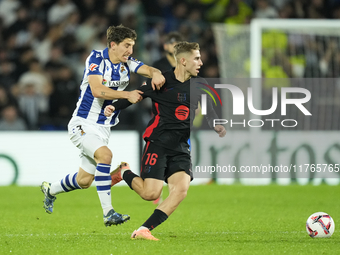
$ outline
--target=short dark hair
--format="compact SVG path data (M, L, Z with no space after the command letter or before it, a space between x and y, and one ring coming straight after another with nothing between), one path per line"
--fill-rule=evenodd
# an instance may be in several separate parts
M187 42L183 41L185 42L180 42L174 46L174 56L176 56L182 53L190 52L194 50L200 50L199 45L198 43L194 42Z
M183 41L183 38L181 34L177 32L171 32L167 34L165 39L165 43L167 44L171 44L175 42L179 42Z
M136 41L137 37L136 31L122 25L118 25L120 26L110 26L107 30L107 45L110 49L111 45L111 42L115 42L117 44L121 43L124 40L128 38L133 40Z

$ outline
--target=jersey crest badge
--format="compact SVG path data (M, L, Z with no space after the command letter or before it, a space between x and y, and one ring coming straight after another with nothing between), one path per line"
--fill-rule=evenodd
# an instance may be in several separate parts
M177 98L179 102L183 102L186 101L186 93L178 93L178 94Z
M151 170L151 166L145 166L144 168L144 172L147 173L149 173Z
M126 74L127 72L127 70L126 70L124 65L121 65L120 70L121 73Z

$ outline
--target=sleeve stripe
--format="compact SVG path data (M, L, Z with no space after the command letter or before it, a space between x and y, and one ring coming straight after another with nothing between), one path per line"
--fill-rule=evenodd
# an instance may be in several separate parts
M143 63L141 63L135 68L134 73L137 73L138 69L145 64Z

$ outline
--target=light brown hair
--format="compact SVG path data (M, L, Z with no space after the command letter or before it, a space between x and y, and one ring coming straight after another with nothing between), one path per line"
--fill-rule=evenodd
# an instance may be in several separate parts
M185 42L180 42L175 45L174 48L174 55L175 57L180 54L183 53L189 53L193 51L194 50L200 50L199 45L198 43L194 42L187 42L183 41Z

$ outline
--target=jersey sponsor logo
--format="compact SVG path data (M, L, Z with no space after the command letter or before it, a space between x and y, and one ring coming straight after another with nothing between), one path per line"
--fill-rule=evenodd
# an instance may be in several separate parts
M179 102L183 102L186 101L186 93L178 93L178 94L177 98Z
M104 78L102 84L105 85L107 84L107 80L105 79Z
M89 67L90 72L91 71L93 71L99 66L97 64L92 63Z
M188 107L183 105L181 105L177 107L175 111L175 115L177 118L177 119L181 120L185 120L187 119L189 115L189 111L190 111Z
M112 87L127 86L129 83L129 81L109 81L108 83L108 87Z

